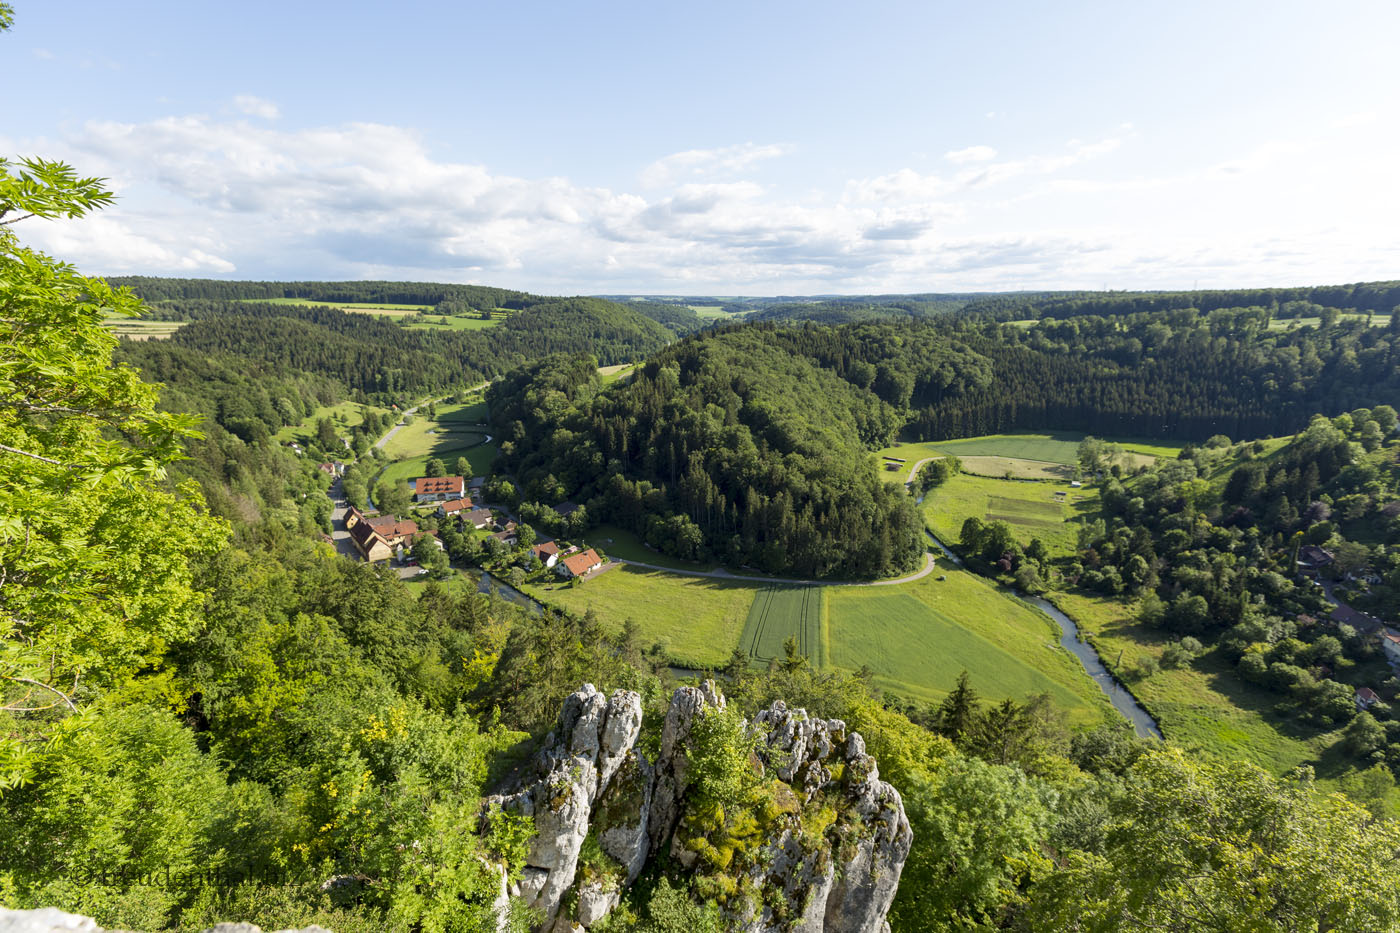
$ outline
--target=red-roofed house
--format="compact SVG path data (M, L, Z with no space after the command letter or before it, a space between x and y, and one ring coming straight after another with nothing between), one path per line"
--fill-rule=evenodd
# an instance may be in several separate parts
M465 481L462 476L445 476L443 477L428 477L418 478L411 481L416 502L443 501L464 497Z
M437 512L440 517L447 518L455 517L465 513L473 508L473 502L469 497L447 500L440 503Z
M563 559L555 568L557 573L566 578L581 578L602 566L602 561L596 551L591 548L583 552Z
M531 553L541 561L546 568L553 568L559 559L559 549L557 543L550 541L534 545L531 549Z
M1358 709L1363 711L1368 710L1381 701L1380 697L1369 687L1362 687L1356 691L1355 698L1355 703Z

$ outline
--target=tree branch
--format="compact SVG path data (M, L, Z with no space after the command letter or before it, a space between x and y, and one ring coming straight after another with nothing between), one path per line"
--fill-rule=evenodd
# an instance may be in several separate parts
M13 677L6 675L0 675L3 678L14 682L27 684L51 691L59 696L74 713L79 711L72 701L66 694L54 687L39 681L28 678L18 677Z
M0 443L0 451L4 451L21 455L54 465L67 467L68 465L56 460L5 445Z

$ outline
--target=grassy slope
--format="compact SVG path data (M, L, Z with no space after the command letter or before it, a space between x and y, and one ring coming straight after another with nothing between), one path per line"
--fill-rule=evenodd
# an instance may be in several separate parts
M877 455L904 458L912 463L922 458L950 453L959 456L997 456L1069 464L1077 463L1077 449L1084 435L1060 432L1044 434L1023 433L994 435L945 441L922 442L902 444L879 451ZM1127 451L1150 456L1176 457L1180 450L1179 446L1147 439L1104 438L1109 441L1119 443Z
M1072 656L1057 645L1058 632L1050 619L1007 595L991 583L940 558L938 572L913 583L884 587L830 587L827 594L827 621L832 666L853 671L866 664L876 672L875 683L894 692L932 702L942 697L965 668L977 690L989 699L1016 698L1046 691L1076 724L1092 725L1112 713L1105 697Z
M693 667L722 667L739 641L756 589L751 585L729 581L682 576L619 565L574 587L564 584L528 585L525 591L547 605L556 605L580 615L593 608L604 625L618 630L630 618L639 624L644 644L664 643L668 656L678 664Z

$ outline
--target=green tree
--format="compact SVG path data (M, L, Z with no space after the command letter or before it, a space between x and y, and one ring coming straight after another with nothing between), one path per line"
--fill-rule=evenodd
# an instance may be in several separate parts
M738 709L732 706L727 708L706 707L695 723L692 733L693 750L690 754L690 773L695 794L701 805L718 806L730 811L750 804L759 780L750 762L756 743L756 737L749 729Z
M1025 929L1070 929L1094 933L1115 933L1124 929L1213 931L1390 930L1400 923L1400 874L1394 871L1395 852L1400 851L1400 823L1377 820L1340 796L1320 797L1305 773L1297 781L1282 781L1247 763L1194 762L1176 747L1147 751L1127 773L1125 792L1109 801L1100 852L1064 852L1064 868L1038 884L1022 920Z
M156 391L128 367L111 364L116 341L101 326L105 317L140 315L143 305L129 292L80 275L71 267L21 245L13 225L28 218L75 219L112 201L99 178L82 178L62 163L29 158L16 164L0 158L0 705L23 721L50 708L76 710L80 684L88 697L126 682L139 671L160 671L166 646L187 636L200 622L203 595L195 586L195 564L223 544L228 528L202 512L197 487L165 483L166 467L182 455L181 443L196 435L194 417L158 411ZM0 789L18 778L28 727L0 729Z
M446 465L442 459L434 457L427 461L424 469L426 477L442 477L447 475Z
M971 734L980 713L980 701L975 691L971 686L968 672L964 669L960 674L954 688L943 700L936 715L937 729L939 733L957 742L961 742Z

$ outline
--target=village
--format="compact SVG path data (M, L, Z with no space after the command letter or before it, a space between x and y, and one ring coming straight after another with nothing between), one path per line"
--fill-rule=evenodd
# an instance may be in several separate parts
M404 579L451 574L446 537L457 536L477 542L486 561L496 568L515 566L533 575L548 571L567 581L582 581L605 566L605 559L595 550L537 535L529 526L517 522L508 507L483 503L485 477L441 476L409 479L413 511L421 517L432 517L434 527L421 527L418 520L361 509L338 498L339 486L334 484L329 492L337 504L330 544L347 541L353 546L353 555L371 564L387 563L396 565Z

